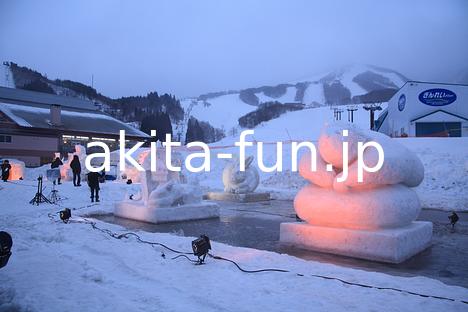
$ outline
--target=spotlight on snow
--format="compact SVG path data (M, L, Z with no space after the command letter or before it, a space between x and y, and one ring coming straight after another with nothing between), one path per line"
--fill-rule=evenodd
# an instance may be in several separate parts
M71 218L71 210L68 208L63 209L65 210L60 211L60 219L65 223L67 223L70 218Z
M199 264L203 263L206 256L211 248L211 246L209 238L205 235L201 235L200 237L193 241L192 242L192 247L194 255L198 257Z
M452 228L453 230L455 226L455 225L458 221L459 220L459 216L454 212L452 212L452 213L448 218L450 221Z
M0 268L6 266L11 255L11 248L13 243L12 238L7 232L1 231L0 234Z

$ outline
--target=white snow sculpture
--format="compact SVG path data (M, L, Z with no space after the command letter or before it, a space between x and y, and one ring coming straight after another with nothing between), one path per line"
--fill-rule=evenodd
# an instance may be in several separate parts
M165 182L171 180L179 181L182 172L170 171L166 168L166 150L159 145L157 145L156 152L156 171L153 173L154 179L160 182ZM151 154L149 148L140 148L131 155L144 169L149 170L151 167ZM119 171L118 176L126 179L130 179L135 183L140 182L140 178L142 177L141 172L130 163L131 162L126 161L125 171ZM111 152L110 163L119 169L120 167L119 160L120 162L120 151L119 150ZM179 166L182 162L182 157L178 151L172 151L171 158L173 166Z
M68 153L68 157L66 162L61 166L60 167L60 173L63 180L71 180L73 176L72 169L71 171L70 164L74 155L77 155L81 164L82 172L82 178L84 177L86 169L85 165L86 153L86 149L83 145L78 144L76 145L75 146L75 152L73 153ZM59 152L57 155L57 153L56 152L56 157L61 157L60 156Z
M173 181L168 182L160 185L150 193L147 203L148 206L155 207L172 207L185 205L189 204L200 203L202 200L201 191L196 186L185 184L181 184L177 182Z
M299 163L299 173L312 184L303 188L295 197L294 204L297 215L308 223L285 223L281 225L280 238L283 242L298 245L304 248L379 261L399 263L424 249L430 244L432 233L432 223L415 221L422 209L416 192L411 189L422 182L424 175L424 168L418 157L405 147L394 140L380 133L362 130L352 125L335 124L326 126L319 139L316 172L310 169L310 155L305 154ZM379 171L373 173L364 171L363 182L359 183L357 177L358 142L364 142L377 141L383 148L385 155L383 166ZM348 178L343 182L338 182L338 178L342 176L343 158L343 141L349 142L348 160ZM366 149L363 154L363 160L366 165L371 167L377 163L378 155L373 147ZM333 171L326 171L326 163L333 164ZM348 129L348 136L344 137L342 132Z
M127 199L114 205L114 215L122 217L142 221L154 223L159 223L188 220L192 220L219 217L219 208L217 204L213 203L207 203L202 201L202 194L200 189L194 185L182 184L175 179L161 182L157 180L158 176L153 174L149 169L141 173L141 195L138 200L133 200Z
M241 194L252 193L256 189L259 184L259 175L257 169L253 166L251 164L253 160L253 156L250 156L245 159L245 171L240 171L239 160L238 158L235 158L227 164L223 171L222 179L224 186L224 191L228 193Z

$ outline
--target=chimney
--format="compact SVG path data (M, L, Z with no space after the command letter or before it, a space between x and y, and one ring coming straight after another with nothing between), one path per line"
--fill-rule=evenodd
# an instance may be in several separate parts
M52 126L58 126L62 125L61 118L61 106L57 104L55 104L50 106L50 121Z

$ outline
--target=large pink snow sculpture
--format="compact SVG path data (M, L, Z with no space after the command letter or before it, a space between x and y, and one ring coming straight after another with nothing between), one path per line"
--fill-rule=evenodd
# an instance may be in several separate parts
M411 188L420 184L424 176L424 168L417 156L402 145L388 137L379 133L362 130L350 125L335 124L326 126L318 141L317 166L316 171L312 171L310 165L311 154L303 156L299 164L299 174L311 183L297 193L294 203L296 214L307 223L281 223L280 241L308 249L355 257L387 262L400 263L429 246L432 235L432 223L415 221L422 209L417 195ZM378 172L364 172L362 182L358 182L357 147L358 142L364 142L377 141L383 148L385 155L383 165ZM376 165L378 158L378 154L375 148L367 148L363 154L363 161L368 166ZM343 173L343 141L348 142L348 178L342 182L338 182ZM327 164L332 164L333 170L327 172ZM348 136L344 137L342 132L348 129Z

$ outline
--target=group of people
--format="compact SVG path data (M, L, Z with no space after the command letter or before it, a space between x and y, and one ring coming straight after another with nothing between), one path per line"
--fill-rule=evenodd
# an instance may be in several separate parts
M96 172L89 172L87 175L87 181L90 188L91 196L91 202L99 202L99 189L100 191L99 183L105 179L105 173L104 171L100 173ZM73 177L73 184L76 188L81 186L81 164L79 159L77 155L74 155L72 160L70 163L70 167L72 171ZM3 182L7 182L10 176L11 166L8 160L4 160L1 165L1 178ZM51 164L51 169L59 169L63 164L62 160L57 156ZM59 175L57 179L57 184L61 185L61 176Z
M92 202L99 202L99 192L100 188L99 185L100 181L104 179L105 172L97 173L99 172L89 172L87 175L87 181L90 188L91 195L90 197ZM76 187L81 187L81 164L79 159L77 155L74 155L72 160L70 163L70 169L72 170L73 178L73 185ZM58 156L51 164L51 169L59 169L63 163ZM61 179L60 176L57 180L58 184L61 184Z

